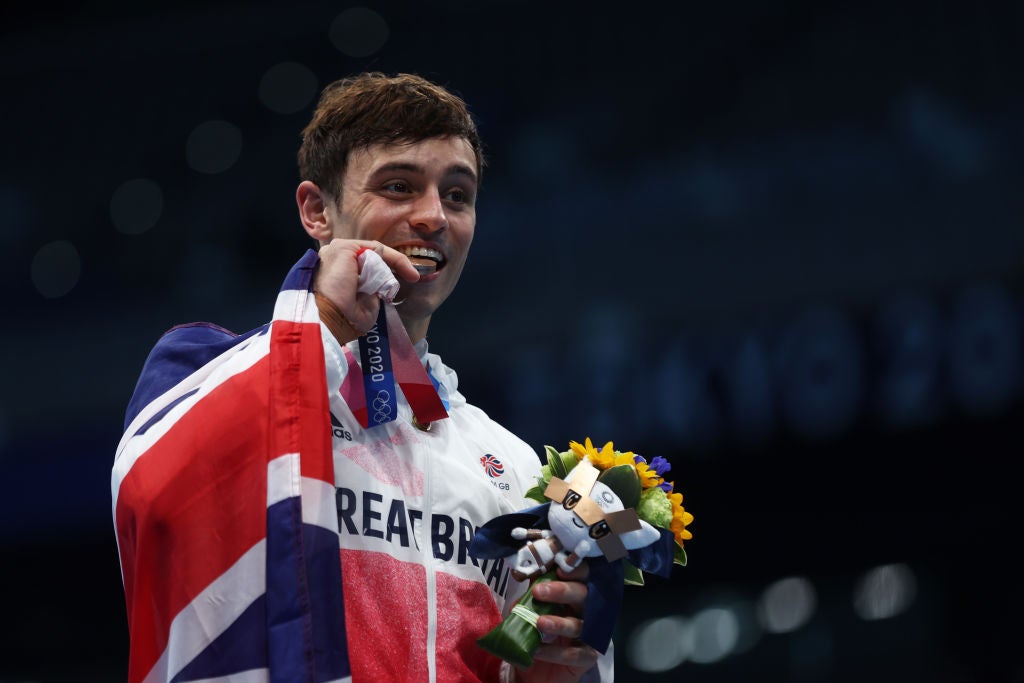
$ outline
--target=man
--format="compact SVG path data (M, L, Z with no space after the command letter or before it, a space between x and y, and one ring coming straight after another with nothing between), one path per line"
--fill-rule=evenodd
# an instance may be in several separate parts
M536 623L544 638L530 669L516 670L481 650L475 642L507 612L526 587L512 579L504 562L477 562L466 552L473 530L490 519L532 505L523 497L541 468L537 453L459 394L456 374L426 349L430 317L456 287L476 228L475 202L484 162L477 128L461 99L419 76L367 73L328 85L302 138L297 206L303 227L318 245L289 273L270 324L240 337L206 323L174 328L152 350L129 407L113 474L114 511L131 631L130 681L247 680L465 681L470 680L570 681L611 677L611 650L601 656L578 640L586 591L586 566L534 590L536 598L562 605L561 615L543 616ZM382 261L401 283L393 302L362 285Z

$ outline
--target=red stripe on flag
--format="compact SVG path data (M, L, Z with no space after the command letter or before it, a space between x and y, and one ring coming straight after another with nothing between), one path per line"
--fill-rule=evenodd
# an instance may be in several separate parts
M119 486L116 519L132 645L129 668L129 683L142 680L166 648L171 619L266 534L267 409L269 360L265 358L217 387L177 420L173 427L136 461Z
M326 370L319 324L274 321L272 333L271 371L277 379L273 384L274 397L271 402L271 424L269 451L271 458L287 453L300 453L301 473L303 477L318 479L333 486L334 480L328 397L325 382Z

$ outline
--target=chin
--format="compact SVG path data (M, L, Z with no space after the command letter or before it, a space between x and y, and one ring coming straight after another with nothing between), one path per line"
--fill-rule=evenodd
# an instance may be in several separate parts
M401 291L395 299L398 313L403 320L412 321L427 319L433 314L440 305L440 302L435 302L430 300L431 298L419 296L409 294Z

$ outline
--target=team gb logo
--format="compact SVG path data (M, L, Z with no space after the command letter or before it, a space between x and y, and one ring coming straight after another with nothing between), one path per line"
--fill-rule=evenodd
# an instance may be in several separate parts
M500 460L492 454L487 454L480 458L480 462L484 470L490 478L495 478L500 477L504 472L504 468Z

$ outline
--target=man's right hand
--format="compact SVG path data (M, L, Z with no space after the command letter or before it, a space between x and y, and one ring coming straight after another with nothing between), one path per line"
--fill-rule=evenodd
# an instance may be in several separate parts
M318 253L320 261L314 281L321 318L340 343L344 344L370 329L375 322L379 311L379 299L375 294L358 292L359 272L358 254L364 249L371 249L379 255L398 278L412 283L419 279L419 274L405 255L376 241L355 240L336 238L321 246Z

